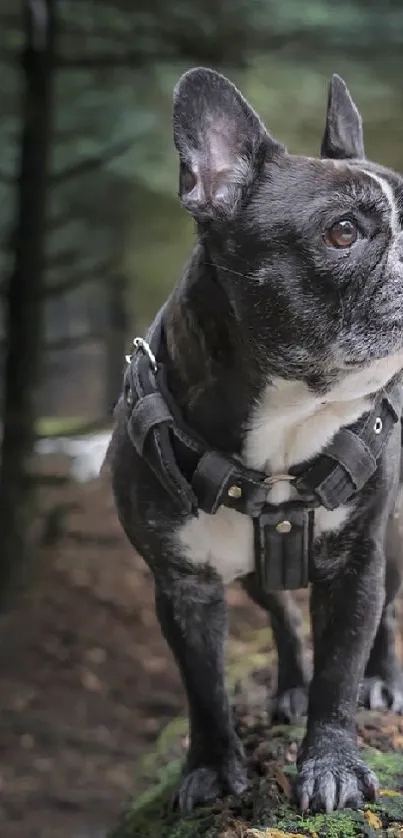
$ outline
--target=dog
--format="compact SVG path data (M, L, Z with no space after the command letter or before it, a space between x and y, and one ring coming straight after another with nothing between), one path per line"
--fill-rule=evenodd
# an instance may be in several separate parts
M195 221L197 240L183 276L163 306L145 340L138 339L126 370L108 457L117 512L126 535L153 572L157 618L181 674L189 706L189 746L175 801L182 812L226 794L241 794L247 785L242 747L237 736L224 677L226 622L225 585L239 579L251 598L270 614L278 655L278 686L269 708L273 719L287 722L307 713L306 732L297 757L296 800L301 809L330 811L376 798L377 779L357 751L355 720L357 702L403 712L403 675L395 653L394 603L401 581L400 552L394 511L400 484L403 345L403 177L365 158L361 117L343 80L335 74L330 83L325 129L319 158L292 155L268 133L257 114L230 81L211 69L197 68L184 73L175 89L173 107L174 142L179 156L179 197ZM290 590L309 585L314 653L311 679L299 630L300 618Z

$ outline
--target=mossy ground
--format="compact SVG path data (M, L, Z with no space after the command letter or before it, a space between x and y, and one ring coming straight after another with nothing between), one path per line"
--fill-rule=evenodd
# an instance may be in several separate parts
M157 782L143 795L130 805L118 827L111 833L110 838L285 838L298 835L314 838L375 838L380 835L389 838L403 838L403 719L389 714L382 715L361 711L357 716L359 740L363 756L377 773L381 784L381 790L377 804L364 806L357 811L347 810L330 814L300 814L292 803L292 778L295 771L295 758L297 747L303 733L303 727L281 726L270 728L263 712L240 707L237 712L238 726L247 752L250 782L247 792L239 799L228 798L217 802L214 806L198 810L190 816L182 817L172 812L171 799L180 771L181 758L169 761L160 771ZM179 724L175 733L183 735L183 727ZM176 753L183 748L183 740L176 745ZM167 756L167 736L165 736L164 749Z

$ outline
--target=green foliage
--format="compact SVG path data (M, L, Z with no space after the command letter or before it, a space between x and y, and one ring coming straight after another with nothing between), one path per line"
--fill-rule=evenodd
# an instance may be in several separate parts
M233 831L225 831L219 808L203 808L186 817L181 817L171 809L172 795L178 779L180 766L176 759L160 772L156 783L129 806L119 825L111 832L109 838L202 838L220 838L225 835L232 836L243 835L247 838L281 838L289 838L292 834L303 835L312 838L376 838L381 835L398 835L403 825L403 796L400 792L382 791L377 804L365 806L356 811L352 810L337 811L330 814L300 814L293 805L283 801L273 805L268 796L269 807L263 816L260 805L259 814L246 823L244 817L240 817L238 833L236 829L236 817L233 818ZM378 765L385 764L392 758L402 761L402 754L379 754ZM260 793L251 786L250 795L255 801L251 813L255 811L258 794L265 795L263 780ZM368 751L363 754L366 760ZM386 834L385 829L391 829Z
M310 817L298 817L291 809L288 818L278 820L276 826L281 831L287 831L291 829L297 830L301 833L309 835L316 834L318 837L323 835L327 838L358 838L358 836L363 836L364 832L365 821L363 812L354 812L349 810L327 814L317 814Z
M283 772L292 782L296 769L294 764L284 764L284 755L289 753L290 745L299 743L304 733L302 725L289 725L270 727L258 708L255 718L253 701L247 713L248 725L245 734L245 748L259 748L261 742L265 742L265 757L268 761L267 776L254 772L252 759L249 775L249 789L242 801L229 800L223 804L201 808L185 818L172 810L171 803L174 790L177 786L183 754L183 738L187 725L185 718L178 718L169 724L148 756L142 760L135 775L134 782L137 787L147 782L147 790L135 798L128 806L120 823L111 833L109 838L200 838L288 838L294 834L311 838L376 838L386 834L392 838L403 828L402 751L381 751L368 747L362 748L362 758L377 772L381 785L381 790L377 803L364 805L355 811L349 809L328 814L300 813L283 790L284 784L277 788L272 778ZM248 642L252 655L247 655L242 680L245 691L249 683L253 696L253 683L248 680L251 671L256 672L256 665L252 664L256 650L265 648L263 633L259 631L252 634ZM234 683L235 677L232 655L229 655L229 683ZM371 729L371 722L365 714L359 721Z
M111 838L206 838L209 830L213 823L213 817L210 809L200 809L186 818L179 818L177 813L172 811L172 797L180 772L180 766L179 762L173 762L160 772L157 784L151 789L135 800L123 817L116 832L111 833Z
M398 788L402 781L403 771L403 755L400 751L386 753L370 748L366 748L365 757L368 764L377 774L382 789L394 789Z
M390 45L400 45L402 41L403 10L399 2L388 2L383 6L375 0L367 2L344 0L336 4L329 0L312 0L303 4L296 0L290 0L278 5L275 0L269 0L262 11L262 25L267 27L267 18L271 20L270 38L279 40L281 35L285 39L298 40L301 48L311 47L314 42L318 52L326 53L329 49L344 50L352 48L355 53L361 47L373 49L386 42Z
M58 64L55 75L54 135L48 235L46 281L49 286L72 285L69 293L46 304L46 333L48 340L107 328L105 285L121 272L129 278L132 331L143 329L175 282L192 244L193 226L177 201L177 162L172 141L171 118L172 90L182 70L199 63L222 69L239 84L265 120L271 132L283 140L292 152L316 154L320 146L329 77L335 70L345 77L364 115L368 155L403 170L402 93L400 79L403 8L400 2L365 0L311 0L304 4L297 0L194 0L151 0L83 0L77 13L77 0L65 0L59 4ZM22 42L22 16L17 13L14 0L4 0L0 12L0 69L2 73L0 141L0 274L8 268L6 246L11 236L14 211L20 77L17 54Z

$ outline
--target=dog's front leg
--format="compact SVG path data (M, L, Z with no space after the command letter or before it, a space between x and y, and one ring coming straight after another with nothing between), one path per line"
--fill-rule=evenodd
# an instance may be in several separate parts
M385 552L386 556L385 603L381 619L366 668L364 680L361 686L360 697L363 704L372 709L390 709L403 715L403 670L396 651L396 624L397 626L395 599L401 586L403 577L402 544L401 534L395 517L390 517L388 522Z
M278 652L278 666L277 689L275 694L269 701L269 712L272 722L281 724L291 722L306 714L309 678L310 674L304 647L302 632L302 615L290 592L283 591L266 593L258 584L254 574L250 574L242 580L243 587L250 597L262 608L269 613L273 634Z
M374 799L377 789L377 779L371 770L364 764L359 755L356 742L355 717L360 682L381 615L384 595L384 558L375 541L356 542L342 566L327 579L313 584L311 606L314 647L314 676L310 687L307 730L298 758L297 796L301 807L327 811L356 805L363 799Z
M178 664L186 691L189 707L190 743L186 762L177 796L178 807L183 811L189 811L196 805L212 800L225 793L241 793L246 785L242 747L235 733L231 709L224 681L224 646L226 634L227 620L224 590L221 582L208 571L195 573L175 574L156 581L156 609L161 628Z

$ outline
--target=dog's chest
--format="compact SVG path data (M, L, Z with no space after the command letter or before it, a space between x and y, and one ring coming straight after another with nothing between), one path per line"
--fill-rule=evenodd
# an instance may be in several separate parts
M269 386L251 413L247 426L243 454L245 465L277 476L286 475L291 467L307 460L322 450L341 426L351 424L369 408L369 403L365 396L337 401L323 401L309 393L306 387L298 382L290 382L281 380ZM222 506L214 516L200 512L198 518L191 519L182 527L179 535L181 546L188 560L197 565L206 563L217 569L226 584L254 570L254 548L252 520L247 516ZM322 507L315 511L315 538L327 531L340 529L348 515L348 506L329 511ZM281 503L290 499L295 491L288 480L279 480L268 492L267 500L271 503Z
M327 399L322 399L309 392L305 385L299 382L279 380L267 388L259 403L252 412L248 425L244 448L245 462L251 467L275 476L287 475L291 467L307 461L322 450L326 446L341 427L352 423L370 407L368 400L362 396L335 401L331 393ZM268 500L272 503L280 503L289 499L293 490L289 482L279 480L269 493Z

